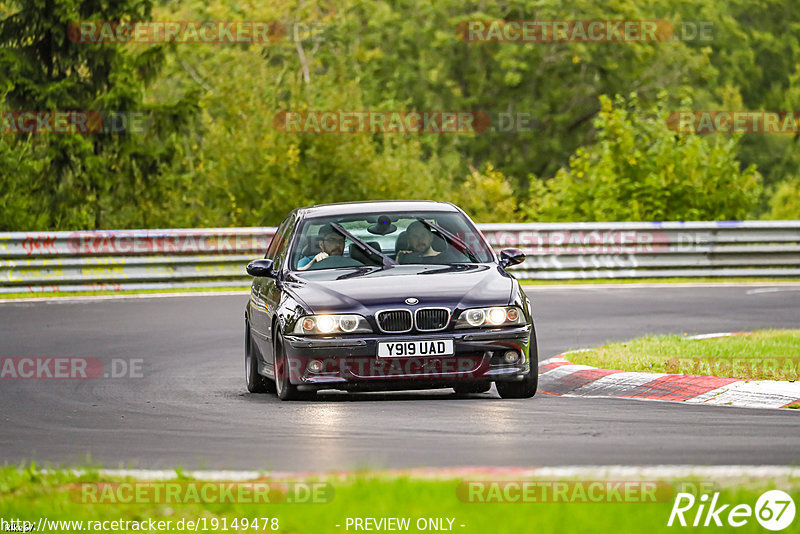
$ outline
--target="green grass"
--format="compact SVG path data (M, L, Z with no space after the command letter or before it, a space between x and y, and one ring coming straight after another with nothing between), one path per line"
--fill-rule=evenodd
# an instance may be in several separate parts
M94 472L80 476L58 471L42 474L30 468L0 467L0 519L18 518L38 524L39 519L78 521L146 520L151 518L157 521L204 520L209 529L214 519L220 526L224 518L230 526L235 518L277 518L281 533L337 533L354 532L353 528L345 529L347 517L411 517L411 532L417 532L416 521L420 518L454 518L453 531L466 534L504 533L517 534L525 533L588 532L649 533L704 530L666 526L675 497L676 481L663 482L666 491L656 492L657 502L626 502L604 503L575 502L537 503L464 503L465 493L459 491L461 480L426 480L364 472L358 475L328 480L333 488L333 499L324 504L152 504L147 503L113 504L84 504L76 491L79 483L113 481ZM760 494L769 489L780 489L790 493L796 502L800 502L800 479L775 481L747 479L739 482L685 481L709 493L720 491L719 502L754 506ZM753 516L738 532L764 532ZM245 532L272 532L269 528L263 531L260 521L258 529ZM72 532L77 531L63 528L53 532ZM692 521L696 507L686 517ZM229 526L228 532L238 532Z
M80 297L87 296L128 295L175 293L196 293L230 291L247 291L248 287L239 287L231 286L229 287L191 288L176 288L141 290L120 290L57 292L24 292L0 294L0 299L37 298Z
M787 282L796 283L800 282L800 278L780 278L734 277L727 278L719 277L675 277L671 278L610 278L588 279L544 280L519 280L524 285L555 285L610 284L645 284L668 283L700 283L704 284L715 283L785 283Z
M586 351L572 353L567 356L568 360L574 363L609 369L617 369L626 371L721 376L750 380L797 380L800 376L800 330L764 330L749 334L707 339L693 340L677 335L648 336L621 343L611 343Z

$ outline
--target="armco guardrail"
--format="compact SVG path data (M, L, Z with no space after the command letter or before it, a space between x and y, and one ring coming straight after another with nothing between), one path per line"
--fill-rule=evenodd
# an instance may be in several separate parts
M800 276L800 221L729 221L725 222L672 222L490 224L480 225L481 230L494 248L516 247L524 250L529 256L514 274L519 278L538 279L699 277L769 277Z
M482 224L478 226L494 248L518 247L528 254L526 262L513 268L516 277L530 279L681 277L800 277L800 221L754 221L747 222L583 223ZM0 293L143 289L182 287L247 286L250 280L243 269L250 259L263 256L275 229L270 227L252 228L62 232L21 232L0 234Z
M251 228L58 232L24 232L0 234L0 293L21 292L49 292L207 287L224 286L248 286L250 281L243 268L251 259L263 256L275 229L270 227Z

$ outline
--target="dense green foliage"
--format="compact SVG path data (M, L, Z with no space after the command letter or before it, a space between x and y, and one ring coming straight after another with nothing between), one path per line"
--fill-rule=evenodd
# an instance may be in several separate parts
M800 13L793 0L690 0L601 2L541 0L436 1L316 0L278 2L177 0L154 5L148 0L126 0L109 4L95 0L0 0L0 110L91 110L144 111L152 118L145 133L80 135L0 133L0 230L255 225L275 225L291 207L315 203L366 199L423 198L454 201L481 222L539 220L664 220L757 218L800 218L797 180L800 175L800 137L788 135L699 135L669 131L664 118L669 111L684 109L795 110L800 102ZM662 42L548 43L464 42L459 24L471 19L540 20L667 20L680 29L680 21L709 21L713 28L711 38ZM286 40L247 44L89 44L72 42L66 32L71 20L280 20L288 27ZM273 126L281 110L366 110L482 110L494 119L490 131L474 134L285 133ZM504 117L529 118L508 129ZM297 36L295 22L313 30Z
M770 211L767 218L778 220L796 219L800 218L800 177L797 177L780 183L770 201Z
M146 19L152 16L148 3L134 1L109 5L99 2L71 0L55 2L39 0L24 3L20 10L8 10L0 26L0 81L0 109L28 111L59 110L89 110L99 112L148 112L153 119L145 135L105 134L32 134L6 133L0 137L0 202L0 229L23 229L100 228L118 225L155 226L171 223L166 211L179 200L175 196L181 187L173 165L174 149L180 141L179 127L193 115L193 106L178 100L167 106L144 106L142 97L145 84L156 76L163 57L162 47L150 47L135 53L124 48L107 44L76 44L67 37L69 22L95 17L101 20Z
M667 125L667 112L661 104L652 112L641 110L635 97L627 104L629 108L613 107L609 98L601 97L601 110L595 121L599 140L587 148L580 148L567 167L560 169L554 178L542 186L540 180L532 180L529 208L532 218L550 221L579 221L743 219L756 204L760 188L760 178L753 165L741 171L735 157L735 139L712 145L704 135L676 135ZM626 105L622 99L618 99L618 106Z

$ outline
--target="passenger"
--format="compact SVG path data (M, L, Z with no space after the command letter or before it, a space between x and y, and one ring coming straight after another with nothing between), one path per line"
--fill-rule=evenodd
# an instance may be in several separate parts
M440 252L434 249L432 245L435 236L427 226L419 221L414 221L408 227L406 231L406 236L409 250L402 250L397 253L397 261L400 263L438 263L438 258L433 258L440 255Z
M318 263L330 256L340 256L344 255L345 237L335 230L329 223L321 227L318 233L318 243L321 251L308 261L304 265L301 259L298 263L298 270L306 270L316 263Z

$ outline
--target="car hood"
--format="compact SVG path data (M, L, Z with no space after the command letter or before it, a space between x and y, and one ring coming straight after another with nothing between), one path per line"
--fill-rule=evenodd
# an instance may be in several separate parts
M382 269L375 268L322 270L290 275L284 286L313 313L353 312L363 314L370 314L379 309L407 307L406 298L415 298L419 300L418 306L445 306L452 309L463 309L476 306L505 305L510 303L514 279L495 264L457 264L452 266L432 265L405 265Z

